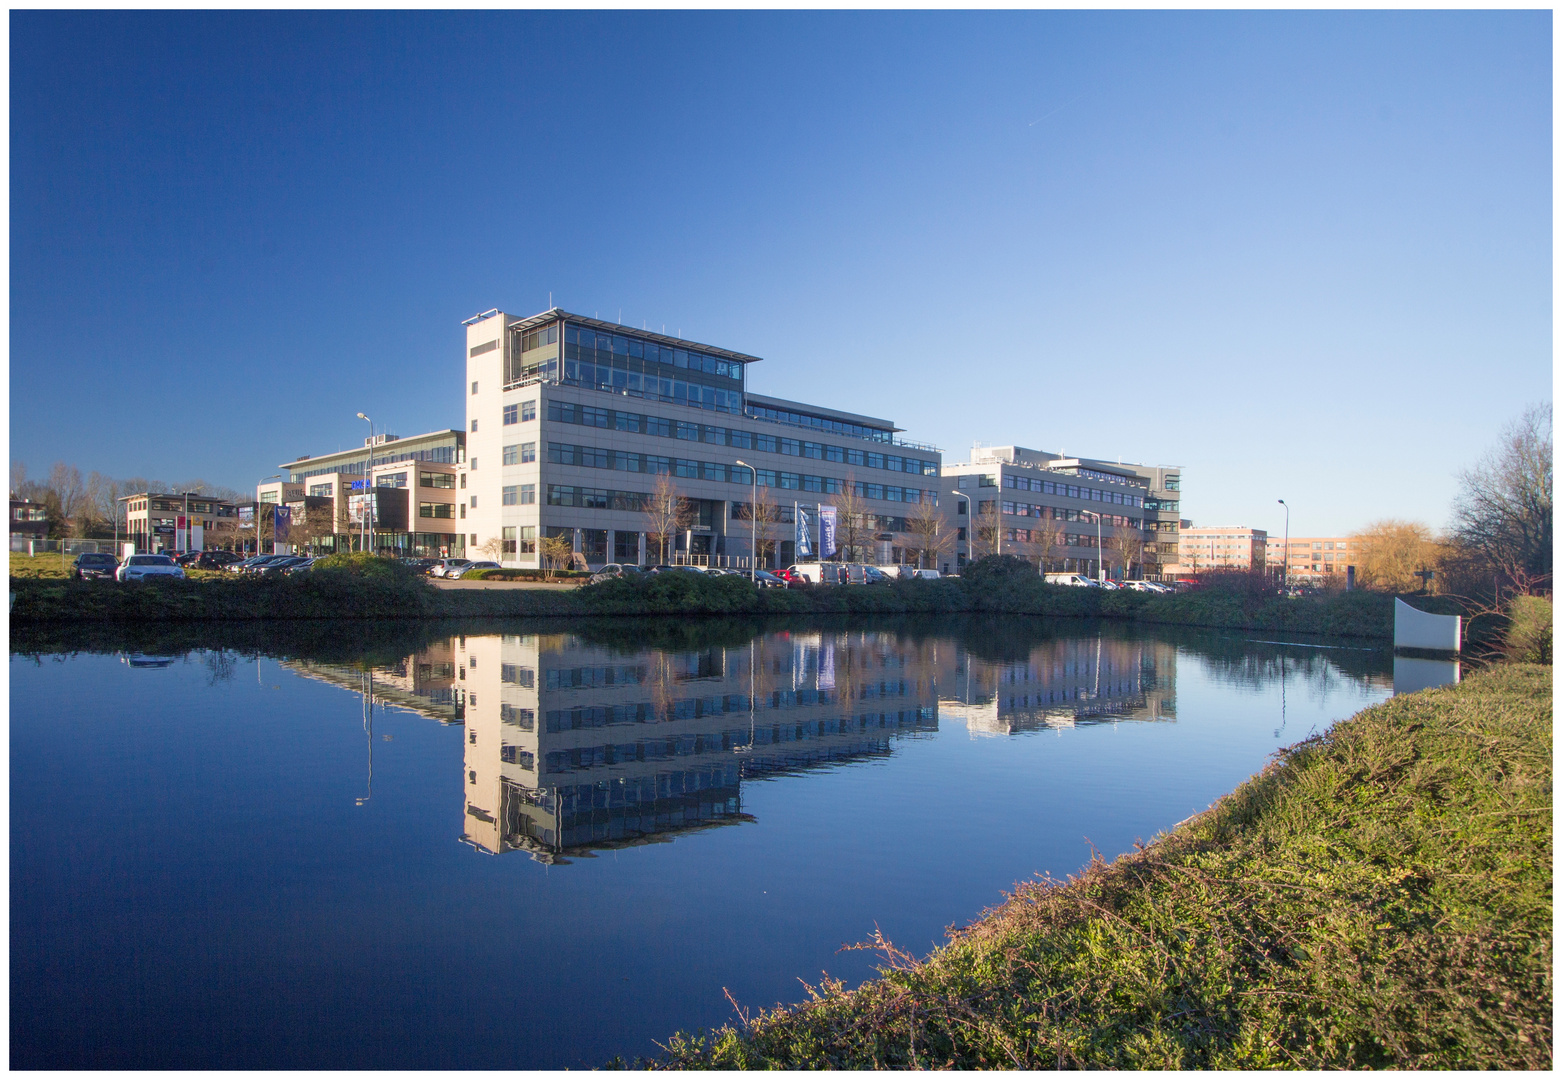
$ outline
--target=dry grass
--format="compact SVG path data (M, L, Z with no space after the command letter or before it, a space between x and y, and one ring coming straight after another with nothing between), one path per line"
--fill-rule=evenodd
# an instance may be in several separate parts
M1551 668L1515 665L1476 675L1460 686L1396 698L1295 747L1215 807L1138 851L1065 882L1032 882L921 962L876 941L889 961L881 977L854 991L826 982L801 1006L771 1010L705 1036L678 1035L651 1067L756 1068L1551 1068L1552 989Z

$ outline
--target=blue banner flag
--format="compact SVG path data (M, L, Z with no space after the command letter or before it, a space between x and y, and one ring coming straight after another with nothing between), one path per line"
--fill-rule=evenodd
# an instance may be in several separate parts
M810 528L808 519L805 512L798 507L795 514L796 518L796 555L799 560L812 556L813 551L810 536Z
M836 538L837 510L835 506L820 505L818 509L820 532L820 552L821 558L829 558L837 552Z
M291 517L291 507L279 506L274 509L274 541L283 543L287 542L290 533Z

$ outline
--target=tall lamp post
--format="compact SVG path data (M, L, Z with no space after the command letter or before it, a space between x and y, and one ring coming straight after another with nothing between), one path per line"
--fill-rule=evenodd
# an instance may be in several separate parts
M751 581L757 584L757 471L754 467L739 459L735 459L735 464L748 469L751 473L751 500L750 507L751 529Z
M1097 579L1098 583L1102 581L1103 565L1103 547L1101 527L1101 514L1085 510L1081 510L1080 514L1092 516L1096 519L1098 533L1097 558Z
M368 553L373 542L373 505L371 481L373 451L374 447L374 426L372 420L359 411L357 417L369 423L371 433L368 445L368 452L364 477L364 500L362 504L364 513L363 550Z
M969 496L963 494L957 490L951 492L955 497L965 499L968 522L966 529L967 534L966 541L967 548L969 553L971 549L971 540L970 531L973 526L970 513L971 503ZM958 568L958 557L957 559L957 570Z
M1276 500L1280 505L1285 506L1285 544L1283 564L1284 568L1284 575L1283 588L1288 591L1289 587L1289 507L1283 499Z

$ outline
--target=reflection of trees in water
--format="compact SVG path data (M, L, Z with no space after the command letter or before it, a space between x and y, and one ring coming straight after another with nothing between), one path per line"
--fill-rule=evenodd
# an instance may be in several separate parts
M1233 647L1201 651L1206 670L1214 682L1255 692L1269 691L1284 681L1287 690L1304 695L1306 700L1320 705L1340 694L1352 694L1363 697L1392 685L1391 656L1386 650L1357 651L1342 649L1306 649L1296 646L1262 644L1238 639L1238 643L1246 652Z

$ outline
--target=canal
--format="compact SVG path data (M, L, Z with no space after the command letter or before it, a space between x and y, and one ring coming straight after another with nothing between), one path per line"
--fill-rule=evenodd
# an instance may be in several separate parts
M823 972L854 984L874 975L873 954L841 949L875 932L919 955L999 901L1016 881L1075 873L1096 853L1109 859L1199 811L1261 768L1273 753L1393 693L1393 656L1370 643L1230 632L1161 631L1018 618L769 624L610 621L423 628L390 640L364 640L361 627L313 628L303 644L279 627L275 646L152 640L14 643L11 659L11 1059L17 1068L570 1068L656 1052L655 1040L733 1020L734 1010L799 1000Z

